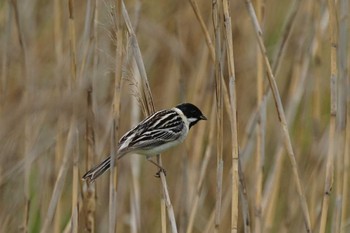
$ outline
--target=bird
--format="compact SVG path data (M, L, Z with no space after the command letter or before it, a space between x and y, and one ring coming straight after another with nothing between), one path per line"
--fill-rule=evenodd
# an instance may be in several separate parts
M166 150L183 142L187 136L190 129L201 120L207 120L199 108L193 104L189 103L182 103L170 109L160 110L149 116L127 132L121 137L116 148L116 161L128 154L134 153L146 156L146 159L158 167L159 171L155 176L159 177L161 172L165 173L165 169L160 165L152 160L151 157L159 154ZM105 160L88 171L83 175L82 179L90 183L93 182L110 168L111 162L111 156L108 156Z

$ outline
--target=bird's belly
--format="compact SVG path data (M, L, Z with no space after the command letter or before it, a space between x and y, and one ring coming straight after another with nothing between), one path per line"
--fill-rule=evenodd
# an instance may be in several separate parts
M152 156L159 154L165 151L170 148L175 146L181 143L181 141L172 141L174 142L169 142L165 144L158 146L155 148L150 149L142 151L142 153L143 155Z

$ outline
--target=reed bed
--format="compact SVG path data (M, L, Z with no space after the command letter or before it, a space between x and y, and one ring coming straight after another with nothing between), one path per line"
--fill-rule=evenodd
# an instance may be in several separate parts
M278 0L206 1L195 0L183 1L124 1L120 0L54 1L49 2L8 0L0 2L0 149L0 232L131 232L194 233L211 232L254 233L287 232L350 232L349 198L350 172L350 91L349 4L347 0L293 1ZM194 127L183 144L155 158L167 169L167 174L160 173L160 178L155 178L156 168L139 155L130 155L112 163L111 170L93 183L87 183L80 179L86 171L114 151L118 140L125 132L148 115L158 110L172 107L182 102L191 102L198 106L209 119Z

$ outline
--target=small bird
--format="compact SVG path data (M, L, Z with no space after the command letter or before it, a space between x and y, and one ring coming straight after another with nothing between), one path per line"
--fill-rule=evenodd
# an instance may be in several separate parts
M127 154L134 153L145 155L148 161L149 161L155 165L160 169L157 174L159 178L159 172L165 172L165 169L151 159L152 156L159 154L166 150L183 142L189 131L189 129L201 120L208 120L202 113L200 109L191 103L182 103L173 108L158 111L145 119L125 134L119 141L116 154L116 159L118 160ZM92 182L110 168L111 156L109 157L86 173L82 178L88 182Z

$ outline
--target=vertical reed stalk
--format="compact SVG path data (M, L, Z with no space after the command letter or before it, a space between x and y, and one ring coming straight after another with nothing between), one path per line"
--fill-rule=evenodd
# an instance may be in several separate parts
M270 63L267 57L266 49L262 37L262 32L258 21L252 4L250 0L245 0L246 6L253 23L261 53L263 54L264 58L265 67L267 71L269 83L273 94L275 105L278 115L278 117L283 134L284 138L284 141L288 154L292 167L293 172L293 176L296 183L299 200L301 206L305 224L306 232L312 232L311 227L308 207L307 204L303 189L302 188L298 167L293 149L286 119L281 99L274 75L273 75Z
M239 176L238 171L239 161L238 144L238 140L237 131L238 133L237 124L237 105L236 90L235 69L234 62L233 43L232 32L231 17L229 11L230 8L228 0L223 0L223 5L224 23L225 29L224 33L226 41L227 59L228 64L229 82L230 103L231 107L231 113L229 113L231 119L230 124L231 122L232 148L232 153L231 157L232 165L232 173L231 180L232 184L231 209L231 233L238 233L238 204L239 182Z
M220 15L221 5L221 1L212 0L212 18L214 27L215 41L215 91L216 95L217 117L217 133L216 137L217 145L217 168L216 191L215 218L215 224L214 231L215 233L219 232L220 225L221 219L222 195L223 164L223 116L223 109L222 102L223 104L222 87L222 74L221 39L221 20Z
M40 231L42 233L46 233L51 231L51 223L53 219L57 206L57 204L62 194L64 186L66 176L69 166L69 160L72 155L72 150L76 142L75 131L76 133L76 124L72 119L71 121L67 138L67 141L65 146L63 159L58 174L51 197L47 213L44 219L43 218L43 223L42 227Z
M130 40L133 51L134 57L140 73L143 93L140 96L141 103L143 111L148 115L155 112L152 95L146 73L140 50L135 33L131 24L129 15L123 2L123 15L128 31L130 35ZM170 199L167 185L165 176L163 172L160 172L161 182L162 183L163 195L166 207L167 207L168 217L171 225L172 233L178 233L177 228L175 216ZM161 166L161 158L158 154L158 161ZM164 231L164 226L162 228Z
M77 72L76 53L77 55L76 46L75 21L74 8L74 4L73 0L68 0L69 20L69 31L70 53L70 71L71 77L70 84L71 82L70 90L72 95L76 91L77 87ZM78 168L79 160L79 148L78 143L73 151L73 165L72 188L72 204L71 209L72 207L71 220L71 231L74 233L78 233L78 209L79 205L78 201L79 189L79 166ZM73 122L76 121L76 112L77 106L73 106ZM76 142L79 142L78 137L79 139L79 133L77 128L73 129L74 133L77 137Z
M116 24L115 27L116 39L115 72L114 94L112 111L113 119L112 139L111 144L111 149L112 153L111 158L111 167L109 189L110 200L109 205L109 233L114 233L116 230L116 217L116 213L117 179L118 177L117 172L116 159L115 161L116 151L115 144L117 141L119 129L120 117L121 98L122 84L122 75L123 53L123 45L122 22L122 0L117 0L115 3L115 20Z
M262 215L262 208L261 203L262 199L263 179L263 172L265 156L265 131L266 105L266 101L263 102L264 90L264 76L263 57L259 50L259 46L257 46L257 102L257 106L262 106L259 109L257 119L256 144L255 174L256 173L255 195L254 218L255 221L254 230L255 233L261 233L263 228ZM257 17L262 25L264 18L264 0L256 0Z
M348 210L348 195L349 197L348 188L349 174L350 136L350 96L349 89L350 91L349 62L349 47L348 43L349 39L349 1L341 0L339 3L339 11L340 15L339 19L339 65L340 77L341 81L338 86L339 86L341 93L340 98L342 99L339 101L342 108L340 112L341 126L341 134L343 139L343 143L341 146L340 154L338 154L338 160L341 166L340 167L341 172L339 182L339 184L342 179L339 190L339 195L341 199L341 208L339 229L337 232L346 233L346 218Z
M334 156L336 143L337 141L335 137L337 137L336 131L337 105L338 104L337 99L338 91L337 93L338 65L337 59L338 53L337 49L338 47L337 26L335 0L328 0L328 7L330 20L329 23L330 43L331 47L330 64L331 71L330 78L330 118L328 148L326 168L326 173L324 191L322 206L320 225L319 233L323 233L326 231L326 227L329 205L331 192L332 190L334 175Z
M31 136L30 135L30 120L27 114L24 121L24 156L25 161L24 172L24 201L25 203L24 207L23 224L22 228L24 233L28 232L29 216L31 200L30 199L30 186L29 182L31 166L31 162L28 157L29 152L31 143L30 140ZM24 80L25 88L23 96L24 105L28 104L30 96L29 89L30 79L29 81L27 62L27 48L23 30L22 29L22 25L20 19L20 13L18 7L17 0L11 0L12 6L14 13L16 27L18 34L18 38L20 46L21 54L21 68L22 76Z
M62 12L61 7L61 0L54 0L54 10L53 8L54 15L54 44L55 50L56 72L56 78L59 79L62 66L63 57L62 54L62 39L61 16ZM63 130L64 122L62 114L60 114L57 121L56 128L56 139L55 156L55 160L54 164L55 172L56 177L58 174L60 165L62 161L63 155L64 141ZM54 233L58 233L61 232L60 225L61 225L62 209L62 202L58 201L54 218ZM57 94L57 98L62 98L62 91L58 84L56 88Z
M12 14L11 6L9 1L7 1L4 6L6 13L6 17L5 21L6 23L4 35L5 35L4 42L4 47L2 55L1 73L0 94L0 114L5 101L6 92L7 88L6 89L7 83L8 67L9 45L11 36ZM0 173L1 175L1 170Z

